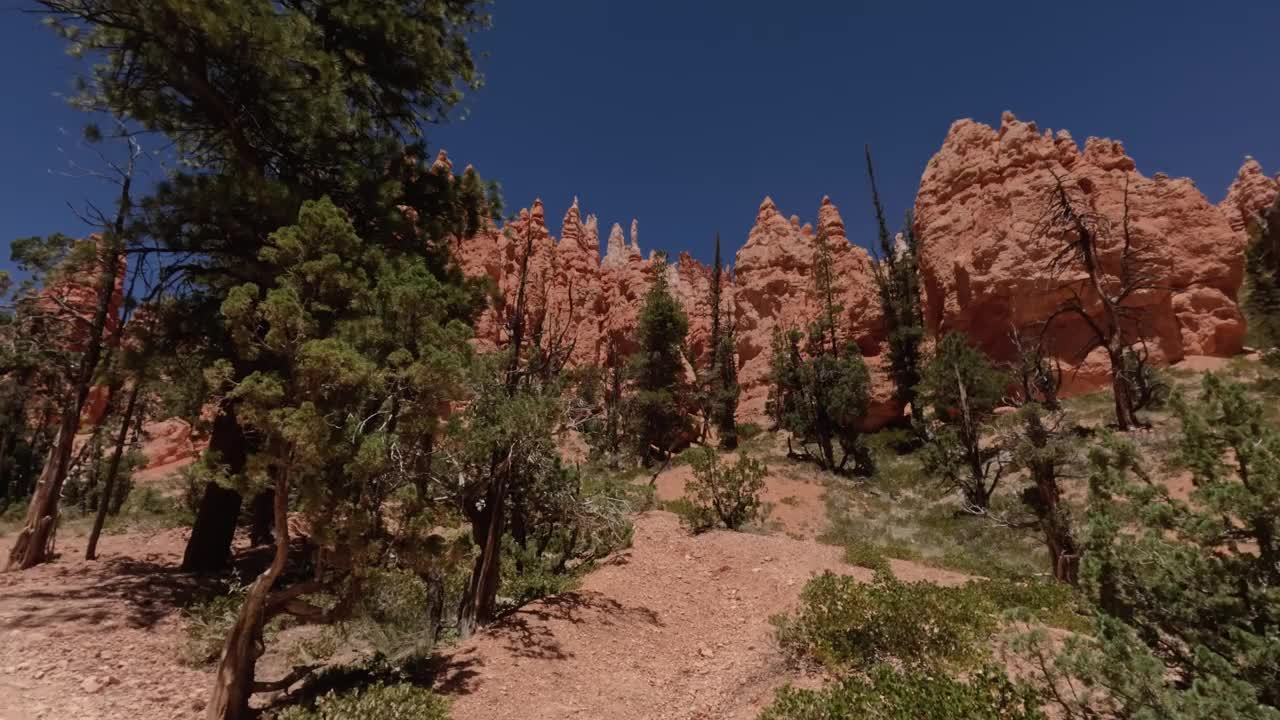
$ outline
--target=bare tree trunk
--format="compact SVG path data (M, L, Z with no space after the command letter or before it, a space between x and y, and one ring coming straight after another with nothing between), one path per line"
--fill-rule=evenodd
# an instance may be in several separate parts
M135 378L121 422L105 480L99 494L99 501L94 523L89 536L85 556L85 560L95 560L98 541L115 488L115 483L127 438L128 431L135 411L142 384L140 379Z
M1132 396L1131 389L1126 377L1124 365L1123 349L1117 339L1113 339L1108 345L1108 352L1111 368L1111 376L1116 419L1118 428L1123 431L1127 431L1139 425L1134 410L1134 400Z
M506 472L502 471L494 481L486 495L484 507L471 516L473 538L480 549L466 592L463 597L459 608L458 627L460 638L467 639L478 626L492 622L496 608L496 599L500 578L501 540L505 530L505 518Z
M212 695L206 709L206 720L243 720L249 716L249 700L254 688L254 677L257 659L264 653L263 630L268 602L272 587L283 572L288 559L289 537L287 522L288 468L282 468L276 477L273 507L276 527L275 549L271 565L249 587L236 621L228 634L216 675Z
M131 208L132 159L127 172L123 174L116 216L104 240L105 250L96 247L95 252L102 274L84 351L77 369L71 401L63 410L57 437L49 453L27 512L25 526L16 539L9 556L7 567L25 569L49 560L58 514L58 503L70 463L75 433L102 354L104 335L122 259L125 227Z
M206 487L184 555L182 570L194 572L206 572L219 570L225 567L229 558L242 500L240 493L210 481ZM242 472L247 458L244 434L234 414L233 406L222 410L214 421L207 452L213 452L232 475Z
M255 496L251 502L250 511L251 516L250 533L251 543L255 546L272 544L273 540L272 530L273 526L274 491L270 490L264 490Z

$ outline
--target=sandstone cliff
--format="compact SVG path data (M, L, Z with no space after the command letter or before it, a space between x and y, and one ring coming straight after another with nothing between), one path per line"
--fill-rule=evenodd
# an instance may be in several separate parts
M1138 324L1129 331L1147 337L1156 363L1171 363L1187 355L1229 355L1240 351L1245 325L1235 300L1243 278L1243 237L1188 179L1143 176L1119 142L1089 137L1082 150L1066 131L1044 131L1005 112L999 129L968 120L954 122L941 148L925 168L915 205L927 323L932 334L963 330L996 359L1012 359L1011 329L1032 327L1047 318L1068 293L1063 278L1050 275L1050 261L1063 238L1044 237L1040 224L1055 174L1087 196L1089 207L1110 222L1118 239L1127 205L1134 244L1152 248L1158 288L1132 296L1128 304L1142 307ZM1086 333L1081 321L1054 329L1053 350L1076 371L1071 377L1076 391L1099 384L1106 368L1100 356L1079 357ZM1104 248L1103 268L1114 279L1120 256L1117 241Z
M1039 232L1046 196L1059 176L1080 190L1091 208L1119 229L1127 208L1133 242L1151 248L1158 288L1136 294L1128 302L1143 309L1129 334L1147 338L1153 362L1165 365L1189 355L1230 355L1240 351L1245 323L1235 301L1243 279L1243 249L1250 216L1274 202L1280 183L1247 158L1223 203L1214 207L1190 180L1142 175L1119 142L1089 137L1082 149L1065 130L1054 133L1005 113L998 129L970 120L956 121L924 171L915 204L927 327L932 334L963 330L997 360L1012 360L1011 330L1032 328L1049 316L1067 294L1063 276L1051 276L1048 263L1062 239ZM637 223L632 221L629 241L620 225L613 224L601 259L596 219L582 219L576 200L564 217L558 242L548 231L540 201L501 229L493 226L459 245L458 257L467 273L491 277L500 297L477 327L479 345L491 348L501 341L512 310L524 244L532 243L530 308L545 308L546 325L572 341L574 362L604 364L610 341L625 355L634 348L632 334L654 267L639 249ZM785 215L766 197L732 268L723 298L736 323L742 419L760 421L764 413L771 338L776 330L804 329L818 311L812 295L812 264L819 234L831 244L844 312L843 327L869 364L875 388L868 426L879 427L899 414L885 370L884 335L868 252L850 241L837 207L825 197L817 211L817 228ZM710 270L683 252L668 265L668 281L690 317L689 349L695 365L706 361ZM1108 367L1099 353L1080 357L1087 336L1082 322L1056 324L1049 344L1070 370L1068 392L1086 391L1104 383ZM1104 271L1115 276L1120 252L1113 244L1103 252Z

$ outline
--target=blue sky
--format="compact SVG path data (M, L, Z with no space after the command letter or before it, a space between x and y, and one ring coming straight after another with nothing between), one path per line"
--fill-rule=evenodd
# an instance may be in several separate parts
M895 221L912 202L921 172L955 118L971 117L994 125L1006 108L1044 128L1068 128L1079 142L1093 134L1122 140L1142 171L1192 177L1213 203L1219 201L1246 153L1258 158L1269 173L1280 172L1280 93L1276 93L1275 29L1280 26L1278 2L819 2L706 1L500 0L493 9L494 29L476 39L487 85L467 98L464 117L430 131L429 142L501 183L510 211L543 198L554 231L575 194L586 212L598 214L604 235L611 223L639 219L642 248L689 251L707 260L717 230L730 251L743 244L761 199L770 194L783 211L811 221L824 194L839 204L854 240L866 242L874 232L861 153L864 142L873 145L887 211ZM58 175L82 119L55 95L68 88L75 65L32 15L0 12L0 204L0 267L7 266L9 239L55 231L84 232L65 205L109 193L100 183Z

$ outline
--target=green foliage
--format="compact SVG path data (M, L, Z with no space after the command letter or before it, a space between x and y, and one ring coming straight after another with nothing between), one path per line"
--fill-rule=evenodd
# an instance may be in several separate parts
M761 497L767 468L763 462L743 454L732 465L722 465L717 451L710 448L700 448L689 453L694 479L686 489L693 512L681 513L687 524L696 532L721 524L733 531L763 516L763 507Z
M708 302L711 316L711 321L707 352L709 360L700 383L701 389L705 396L703 404L705 417L708 422L715 425L719 435L720 446L725 449L734 449L738 442L736 414L740 392L737 375L735 324L731 318L724 318L721 297L725 274L721 261L719 237L717 233Z
M867 541L851 541L845 545L845 562L879 572L891 572L891 567L883 547Z
M865 149L868 174L878 229L878 254L872 268L887 332L889 374L894 384L895 398L905 405L912 405L914 413L916 389L920 381L923 361L922 346L925 336L918 265L918 244L911 212L906 213L900 243L890 236L876 185L871 153L868 145Z
M1276 364L1280 364L1280 197L1271 207L1258 215L1250 224L1250 239L1245 252L1246 265L1247 293L1242 304L1248 315L1250 336L1255 342L1268 350L1267 358Z
M226 592L213 595L186 608L183 613L185 638L179 653L180 660L191 667L204 667L217 660L221 652L228 632L235 622L246 591L248 587L234 582Z
M636 333L638 348L628 362L628 373L631 379L631 396L626 400L624 416L630 438L639 456L646 461L663 460L680 444L690 438L691 430L687 402L691 394L684 367L685 339L688 329L688 317L668 287L665 262L657 262L653 269L653 281L640 314Z
M270 716L275 720L449 720L449 703L428 689L408 683L400 683L389 685L378 682L368 686L339 693L332 691L318 699L313 708L299 706L289 707Z
M1280 566L1275 523L1280 515L1280 432L1263 422L1263 407L1238 384L1208 374L1196 402L1177 396L1172 403L1182 425L1178 449L1196 484L1187 499L1179 499L1144 474L1138 453L1131 445L1110 438L1090 454L1090 496L1081 584L1096 612L1093 632L1070 643L1051 665L1049 685L1068 678L1089 691L1082 696L1062 700L1071 716L1210 718L1280 718ZM1032 638L1028 647L1045 655L1044 643Z
M860 427L869 404L870 382L869 372L857 347L850 342L837 355L811 329L807 348L801 349L801 333L793 331L786 335L776 334L773 343L770 408L779 428L788 432L790 441L799 446L798 452L828 470L843 471L852 460L854 473L866 475L873 471L870 453L864 443Z
M1009 679L1001 669L986 667L962 680L936 672L913 670L900 671L886 666L878 666L866 677L846 677L818 691L787 686L779 691L774 703L760 716L760 720L862 720L866 718L878 720L1044 720L1045 716L1039 707L1039 699L1032 688Z
M963 669L973 667L986 657L988 641L996 629L993 606L970 587L944 587L927 582L905 583L884 572L877 573L873 583L862 583L852 577L827 572L806 584L800 606L793 616L775 618L779 644L792 659L811 659L836 672L860 671L888 661L904 668L928 670Z
M870 451L863 441L861 427L870 401L870 375L859 349L852 341L841 340L839 322L844 308L835 301L834 279L830 251L825 235L820 233L817 239L814 261L814 294L820 309L817 317L811 322L806 337L794 330L784 333L775 330L770 361L770 397L766 408L778 427L789 433L789 451L814 461L825 470L841 472L853 461L852 472L869 476L874 470ZM798 452L792 443L799 443Z
M960 491L967 512L984 514L1005 471L1005 458L1001 448L983 444L983 433L996 408L1001 402L1008 385L1008 378L993 367L987 357L970 345L968 339L960 333L952 333L940 340L924 372L918 392L919 403L933 412L927 427L924 460L926 469L940 480L947 489Z

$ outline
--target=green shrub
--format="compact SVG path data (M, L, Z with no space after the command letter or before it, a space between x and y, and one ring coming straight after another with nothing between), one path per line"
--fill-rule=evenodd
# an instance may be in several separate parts
M846 547L844 562L876 571L890 572L890 565L888 559L880 547L870 542L852 541Z
M848 677L820 690L799 689L788 686L781 689L772 705L760 716L760 720L1041 720L1046 717L1039 708L1039 700L1031 688L1010 680L1002 671L988 667L963 680L936 673L909 671L900 672L885 666L878 666L866 677Z
M182 662L194 667L206 666L218 659L230 628L234 624L248 587L234 582L226 593L215 595L188 607L184 612L186 638L180 650Z
M746 423L741 423L737 425L737 434L740 441L748 441L758 436L763 432L763 428L759 424L748 422Z
M696 510L681 515L695 531L712 528L718 521L731 529L736 529L762 516L763 506L761 498L767 468L764 463L742 453L733 465L721 465L718 452L709 448L700 448L688 453L694 476L694 480L687 489L691 504Z
M883 662L893 662L909 668L924 669L962 668L972 666L987 656L987 642L996 630L995 607L969 586L943 587L926 582L902 583L886 572L878 572L872 583L861 583L854 578L828 572L811 580L802 592L800 609L792 616L774 617L780 647L794 660L813 660L835 671L862 670Z
M1056 627L1086 633L1091 625L1081 611L1075 590L1069 585L1059 582L1035 580L985 579L970 583L971 588L1000 610L1015 612L1021 617Z
M448 702L427 689L407 683L385 685L380 682L367 687L340 693L331 692L319 698L313 708L297 706L284 709L273 716L274 720L448 720Z

